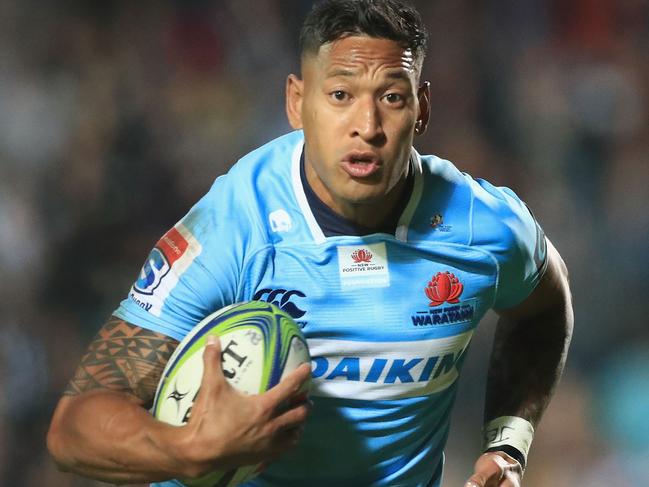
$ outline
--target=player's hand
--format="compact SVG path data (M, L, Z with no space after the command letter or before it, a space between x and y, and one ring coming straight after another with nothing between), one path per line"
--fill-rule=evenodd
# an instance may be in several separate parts
M297 444L309 409L309 404L301 390L312 374L310 364L304 364L284 378L279 384L263 394L255 395L246 395L238 391L227 382L222 370L220 341L212 339L205 348L203 357L204 370L200 391L194 404L187 425L182 428L184 435L179 449L184 465L182 469L190 477L197 477L217 469L227 469L270 461Z
M521 482L523 473L522 468L519 462L510 456L503 452L489 452L480 456L476 462L474 468L474 473L465 483L464 487L521 487Z

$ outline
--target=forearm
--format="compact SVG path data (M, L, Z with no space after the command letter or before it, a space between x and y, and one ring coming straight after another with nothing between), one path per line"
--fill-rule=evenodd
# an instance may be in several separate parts
M163 369L177 342L169 337L132 325L116 317L111 317L99 331L89 346L55 411L48 435L48 447L57 463L62 469L114 483L138 483L171 478L182 472L178 456L185 452L179 446L178 428L156 421L145 408L152 401Z
M123 393L107 391L98 391L76 396L64 397L57 408L48 435L48 447L58 465L64 470L114 483L138 483L158 481L185 475L179 458L182 448L177 443L179 428L155 420L138 402L136 398Z
M488 374L487 391L485 406L485 421L502 416L515 416L523 418L536 425L540 419L550 399L563 370L572 331L572 311L564 306L558 306L557 308L521 322L509 317L501 317L497 326Z
M82 360L64 396L60 401L54 414L48 435L48 448L59 466L64 470L114 483L144 483L176 478L198 478L217 470L223 471L264 462L295 446L308 411L307 404L294 402L302 393L310 377L310 368L306 363L292 372L270 391L256 395L246 395L235 389L228 383L222 369L222 353L217 339L207 345L203 353L203 375L198 396L192 406L192 414L184 426L173 426L156 420L145 408L154 400L155 386L160 380L162 366L177 344L164 337L121 322L109 322L102 329ZM141 359L150 356L151 344L156 345L155 361ZM105 359L103 351L106 347L111 350L111 356ZM135 361L129 362L132 356L140 357ZM295 404L286 410L285 404Z

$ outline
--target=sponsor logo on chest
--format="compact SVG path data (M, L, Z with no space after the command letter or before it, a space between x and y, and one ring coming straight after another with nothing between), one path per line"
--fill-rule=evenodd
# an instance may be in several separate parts
M344 287L387 287L390 283L386 244L383 242L374 244L350 246L341 246L337 247L340 283Z
M339 397L354 399L392 399L427 395L444 390L454 383L457 378L464 355L472 335L472 331L448 337L416 341L401 342L395 341L381 342L317 339L307 339L312 359L312 376L315 383L311 393L316 396Z

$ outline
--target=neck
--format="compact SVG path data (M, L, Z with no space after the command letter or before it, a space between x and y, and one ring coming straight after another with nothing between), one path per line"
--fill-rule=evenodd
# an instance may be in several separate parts
M386 194L368 201L350 201L338 198L327 189L311 165L307 163L305 167L306 178L309 185L321 201L339 215L348 220L360 226L370 229L380 229L393 214L401 201L404 192L408 186L409 166L407 166L397 182Z

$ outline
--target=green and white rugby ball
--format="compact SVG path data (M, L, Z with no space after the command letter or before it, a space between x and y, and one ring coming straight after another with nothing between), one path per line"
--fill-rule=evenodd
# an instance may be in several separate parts
M185 424L189 419L194 401L198 394L203 373L203 352L209 335L216 335L220 337L222 352L222 364L225 377L233 387L247 394L257 394L268 390L280 382L284 376L303 363L310 363L310 358L305 338L296 322L285 312L271 304L259 301L250 301L226 306L203 319L180 343L170 358L160 380L154 401L152 412L157 419L178 426ZM258 473L259 465L253 465L227 471L216 471L198 479L181 481L189 487L234 487L254 477Z

